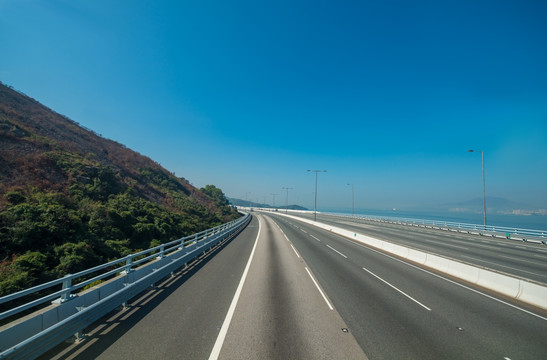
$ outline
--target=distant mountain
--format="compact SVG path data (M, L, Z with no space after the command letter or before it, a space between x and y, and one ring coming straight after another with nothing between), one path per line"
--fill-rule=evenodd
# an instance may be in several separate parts
M211 185L198 190L183 178L177 177L154 161L114 141L106 139L46 107L35 100L0 83L0 296L35 283L78 271L87 267L199 231L238 217L237 212L230 207L222 191Z
M265 204L257 203L250 201L234 198L228 198L229 202L233 205L238 206L248 207L267 208L287 209L292 210L304 210L302 211L308 210L307 208L297 205L281 206L274 206L269 204Z

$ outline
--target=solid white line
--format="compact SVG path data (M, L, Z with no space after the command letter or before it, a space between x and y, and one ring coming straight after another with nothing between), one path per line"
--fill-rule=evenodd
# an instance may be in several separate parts
M320 242L321 240L314 236L310 234L311 237Z
M327 244L326 246L330 248L330 249L334 251L345 258L346 258L348 257L337 250L333 248Z
M281 232L287 241L290 243L290 241L287 236L277 223L274 221L275 224Z
M260 218L258 216L257 218L259 222L259 227L257 236L247 264L243 273L240 281L233 298L227 314L213 348L211 353L208 360L214 360L218 359L219 355L229 327L238 301L251 264L257 245L260 234L261 226Z
M285 235L284 231L280 228L278 224L274 222L278 228L281 232L282 233Z
M320 293L327 304L330 310L334 310L332 306L323 292L319 286L316 281L307 267L305 267L305 268L313 282Z
M297 256L299 259L300 257L300 256L292 244L290 244L290 245Z
M431 309L418 301L407 294L388 282L378 276L367 269L363 267L363 269L378 279L394 289L403 295L410 299L424 308L429 311L431 311Z

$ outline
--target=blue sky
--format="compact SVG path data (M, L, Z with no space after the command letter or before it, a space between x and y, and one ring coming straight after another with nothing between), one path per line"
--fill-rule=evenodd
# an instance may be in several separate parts
M355 184L355 207L371 209L412 208L468 200L482 196L481 155L466 152L471 148L485 150L487 194L547 209L547 3L543 1L269 1L67 1L0 0L0 80L102 135L115 140L155 160L199 187L214 183L229 196L270 203L275 192L277 204L286 202L283 187L291 187L288 201L312 208L315 176L306 169L327 169L319 175L318 208L349 208L351 204L351 183Z

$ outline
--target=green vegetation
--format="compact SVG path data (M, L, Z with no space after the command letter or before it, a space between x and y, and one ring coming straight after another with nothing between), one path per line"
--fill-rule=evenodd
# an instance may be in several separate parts
M211 185L206 186L212 193L205 192L217 206L217 213L212 213L199 204L180 195L174 197L174 203L179 204L179 211L174 211L134 195L131 187L123 184L117 176L107 169L85 167L89 179L86 183L75 182L70 186L68 195L56 192L42 192L35 188L26 193L19 189L9 191L3 196L7 204L0 212L0 258L5 259L0 266L0 296L49 280L80 271L90 267L212 227L238 216L228 205L221 190ZM80 179L83 175L79 171L73 179Z
M228 204L221 190L211 185L199 190L190 185L186 179L175 176L150 159L135 152L116 142L103 138L33 100L0 83L0 296L73 273L233 220L239 216Z

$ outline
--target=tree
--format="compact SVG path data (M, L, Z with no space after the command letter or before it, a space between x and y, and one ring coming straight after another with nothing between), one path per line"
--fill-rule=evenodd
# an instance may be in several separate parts
M228 200L227 199L221 189L218 188L213 185L206 185L205 187L200 189L201 191L207 195L213 200L216 205L221 206L225 206L229 204Z

